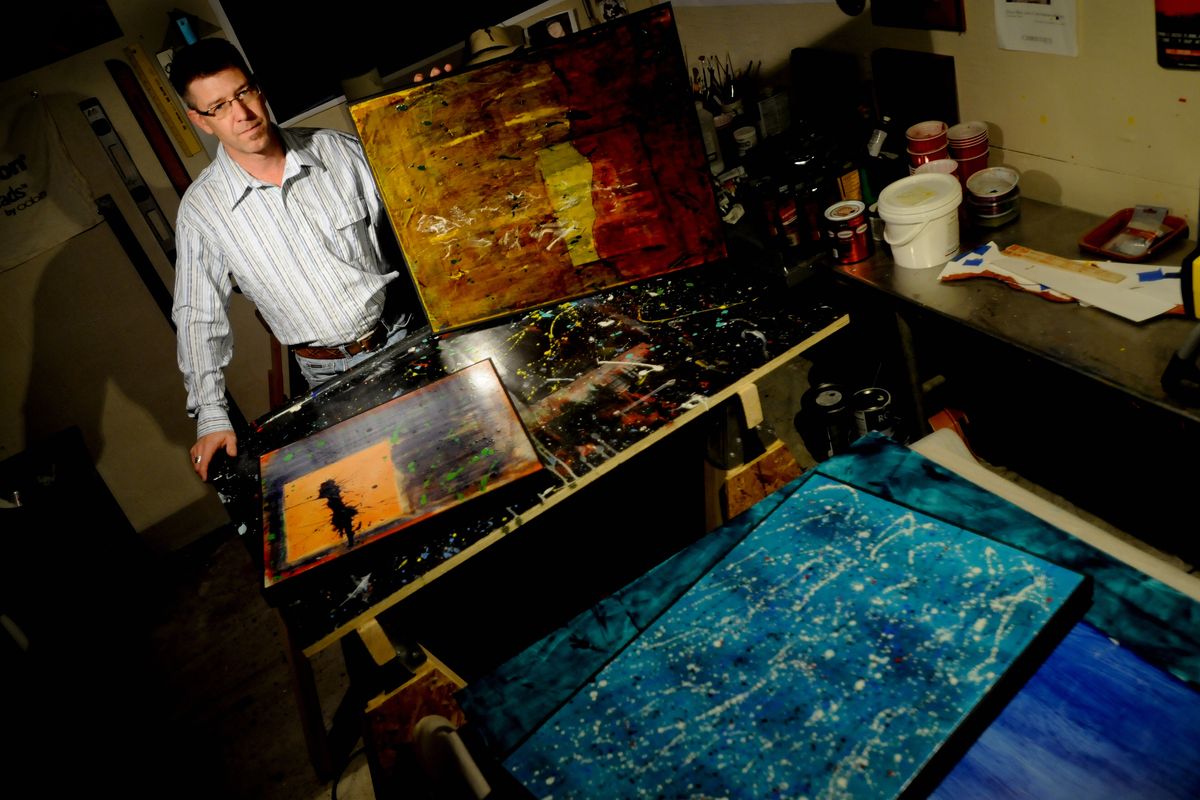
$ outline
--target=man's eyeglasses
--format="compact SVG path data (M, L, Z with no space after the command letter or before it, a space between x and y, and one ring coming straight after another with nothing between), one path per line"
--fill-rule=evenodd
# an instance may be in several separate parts
M257 86L249 85L239 90L230 98L212 105L207 110L193 109L198 113L204 116L220 119L228 115L232 109L233 101L244 103L259 96L260 90Z

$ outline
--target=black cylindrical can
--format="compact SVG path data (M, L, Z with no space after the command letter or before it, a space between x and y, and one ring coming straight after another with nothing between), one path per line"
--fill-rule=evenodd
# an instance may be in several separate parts
M894 436L890 393L884 389L876 387L868 387L855 392L851 401L857 431L860 436L872 431L876 431L888 436Z
M855 438L855 424L849 401L849 393L838 384L825 383L810 387L801 398L801 408L795 419L795 425L810 453L816 461L823 461L846 450Z

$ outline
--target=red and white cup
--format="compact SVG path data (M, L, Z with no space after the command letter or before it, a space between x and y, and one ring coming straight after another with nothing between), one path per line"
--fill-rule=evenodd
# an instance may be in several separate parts
M989 135L986 123L975 121L960 123L950 128L947 133L947 141L951 155L956 159L961 161L977 157L982 154L986 154L989 148Z
M965 159L955 159L959 165L959 175L960 181L965 182L974 174L988 167L988 161L990 149L985 148L981 154Z
M949 158L947 147L943 147L936 150L923 153L917 153L910 150L908 152L910 163L910 167L914 169L928 163Z
M906 130L907 150L913 154L928 154L946 148L948 143L947 134L948 129L944 121L930 120L915 124Z

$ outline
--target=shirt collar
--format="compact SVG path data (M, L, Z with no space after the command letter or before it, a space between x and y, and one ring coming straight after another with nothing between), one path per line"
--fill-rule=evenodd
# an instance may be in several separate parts
M230 157L223 145L218 147L214 164L225 185L229 207L231 210L251 191L258 188L265 188L271 185L253 177ZM300 174L303 168L326 169L325 165L318 155L309 146L311 137L300 137L286 129L277 129L284 143L285 155L284 182Z

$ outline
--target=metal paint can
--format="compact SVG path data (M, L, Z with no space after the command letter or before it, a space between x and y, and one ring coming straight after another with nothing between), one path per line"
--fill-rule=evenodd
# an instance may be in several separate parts
M801 397L801 408L794 421L795 425L811 455L819 462L846 451L855 437L855 424L846 390L838 384L823 383L812 387Z
M865 203L857 200L845 200L828 207L824 213L825 220L826 240L836 261L842 264L848 264L862 261L870 257L872 252L872 242Z
M868 387L855 392L851 401L857 431L860 436L873 430L888 436L894 436L890 393L884 389L876 387Z

